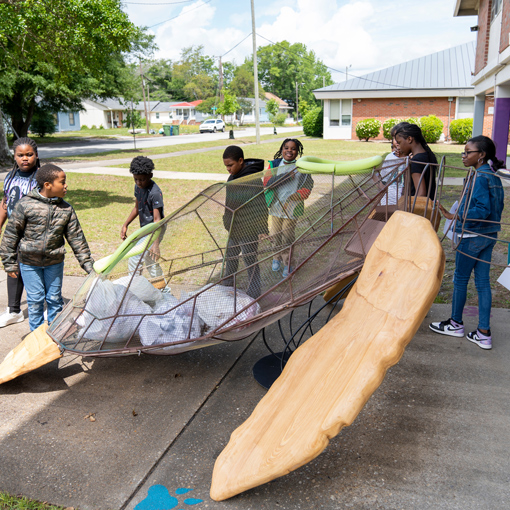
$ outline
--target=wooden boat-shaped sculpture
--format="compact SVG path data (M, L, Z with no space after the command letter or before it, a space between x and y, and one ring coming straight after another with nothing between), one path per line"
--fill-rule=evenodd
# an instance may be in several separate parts
M381 205L389 186L402 181L402 168L383 184L378 173L382 158L378 156L351 162L338 162L307 158L298 161L298 168L273 182L262 183L263 173L208 187L182 207L156 224L150 224L129 236L112 255L98 261L76 294L45 332L43 327L30 335L0 364L0 384L59 357L64 351L87 356L117 356L143 353L174 354L219 343L240 340L274 322L343 279L360 271L370 247L387 220L399 205ZM306 181L309 192L305 199L279 205L294 219L294 236L283 232L290 241L286 244L274 235L265 235L261 226L267 219L267 195L278 197L278 189L299 179ZM293 271L286 277L272 270L273 257L288 254Z

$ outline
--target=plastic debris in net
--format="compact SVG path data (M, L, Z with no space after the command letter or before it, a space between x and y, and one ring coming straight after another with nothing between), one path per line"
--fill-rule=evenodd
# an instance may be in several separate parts
M90 340L110 342L117 342L129 339L134 335L143 316L152 313L152 308L125 287L114 283L108 280L104 280L98 277L92 286L88 296L86 306L76 322L81 327L80 336Z
M371 157L369 161L324 165L319 160L310 162L317 168L271 169L207 187L185 205L156 224L148 225L134 233L111 254L94 265L100 275L91 274L48 330L48 334L65 349L88 355L119 355L142 352L175 353L224 341L240 340L268 325L362 267L364 259L377 233L396 209L408 210L407 188L404 180L402 199L395 205L379 205L391 183L400 182L406 169L391 174L391 182L384 182L375 166L383 160ZM318 171L323 167L330 173Z
M223 325L224 328L230 327L255 317L260 311L260 305L252 298L242 291L235 292L233 288L217 285L206 290L200 289L200 293L196 300L198 313L200 317L209 328L215 329ZM225 324L228 319L235 315L233 319Z

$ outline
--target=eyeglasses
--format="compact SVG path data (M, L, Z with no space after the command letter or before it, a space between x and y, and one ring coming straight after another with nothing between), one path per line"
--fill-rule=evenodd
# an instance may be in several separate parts
M461 152L461 156L463 157L472 153L478 153L482 151L478 150L471 150L473 151L469 151Z

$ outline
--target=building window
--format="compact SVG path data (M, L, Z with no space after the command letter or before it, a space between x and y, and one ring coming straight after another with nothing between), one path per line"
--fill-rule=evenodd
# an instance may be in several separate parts
M160 117L160 116L159 112L156 112L156 119L159 119Z
M474 112L474 97L458 97L457 110L456 119L468 118L473 118Z
M491 24L501 11L501 9L503 1L501 0L492 0L491 9Z
M345 100L330 100L330 127L347 126L351 126L351 100L343 99Z
M72 113L69 113L69 122L70 126L74 126L75 124L75 118L74 113L70 112Z

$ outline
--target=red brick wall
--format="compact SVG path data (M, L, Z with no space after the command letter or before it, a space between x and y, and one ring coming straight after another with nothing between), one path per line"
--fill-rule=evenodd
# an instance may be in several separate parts
M484 120L483 129L483 133L485 136L492 137L493 120L494 116L493 114L489 115L488 111L489 107L494 107L494 97L486 97L485 104Z
M500 47L499 49L500 53L506 49L510 44L510 35L509 37L510 29L510 1L504 1L502 8L502 23L500 39Z
M492 1L490 0L480 0L480 4L478 16L478 24L479 28L477 37L477 41L475 63L475 74L478 74L486 65L488 56L490 29L490 9Z
M358 100L353 98L353 109L352 138L356 139L355 127L360 120L368 118L374 118L378 120L382 123L389 118L403 118L427 116L432 114L440 118L444 125L443 132L447 135L449 105L447 96L438 98L398 98L392 99L384 98L364 99ZM451 104L450 118L454 121L456 104L455 99ZM381 128L381 133L377 139L384 139Z

